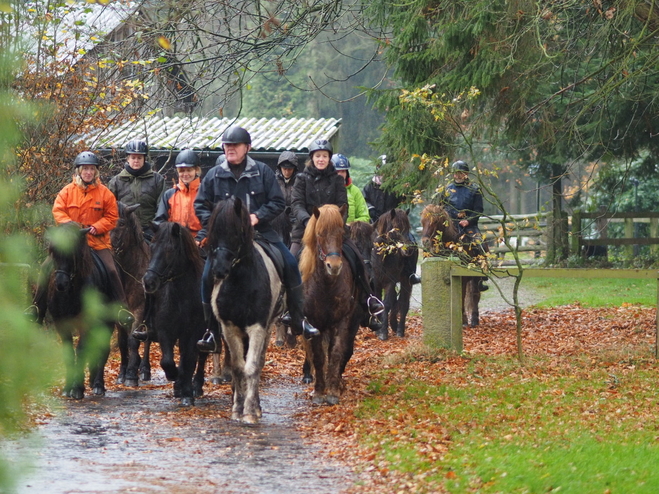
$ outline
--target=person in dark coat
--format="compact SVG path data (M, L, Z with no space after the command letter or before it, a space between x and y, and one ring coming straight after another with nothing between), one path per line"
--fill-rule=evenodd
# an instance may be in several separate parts
M293 211L298 221L293 229L292 236L291 252L295 255L299 252L304 231L314 208L329 204L333 204L339 207L348 204L345 182L342 176L338 174L331 160L333 151L330 141L320 139L313 142L309 147L309 159L306 164L305 169L297 178L293 190ZM373 289L367 277L362 258L356 246L346 235L344 239L343 252L350 264L361 293L359 302L366 314L370 315L368 325L373 331L379 331L383 325L384 304L374 295Z
M466 162L459 160L450 165L453 173L453 181L446 186L439 196L439 201L451 218L461 236L464 236L466 241L479 244L485 253L490 252L487 244L482 241L482 236L478 225L479 219L484 210L483 203L483 196L479 186L470 182L469 177L469 167ZM489 287L481 279L480 286L481 291L486 291Z
M127 161L122 171L110 180L108 187L117 200L129 206L141 204L134 214L138 215L145 239L149 242L153 236L151 224L155 217L161 197L165 189L165 178L159 173L154 171L150 163L146 160L148 152L147 144L143 141L135 140L126 143L125 150Z
M295 334L302 334L308 339L321 334L303 316L303 288L297 262L270 223L285 209L285 200L273 171L264 163L254 160L247 154L251 148L251 137L246 129L233 125L225 131L222 137L222 143L225 155L219 158L216 166L209 170L200 185L194 204L196 214L203 227L198 234L201 238L206 239L209 220L216 202L233 197L240 198L249 208L252 226L258 233L280 251L284 260L284 276L283 283L285 287L288 310L291 319L290 326ZM211 330L213 317L210 304L212 287L210 255L206 261L202 278L202 299L208 330L203 339L197 343L201 351L216 351L216 337Z
M296 154L291 151L284 151L279 155L276 174L277 180L284 196L286 203L286 207L284 211L275 221L275 227L280 233L284 243L287 247L291 248L291 231L297 220L292 210L292 195L294 186L298 173L298 160Z

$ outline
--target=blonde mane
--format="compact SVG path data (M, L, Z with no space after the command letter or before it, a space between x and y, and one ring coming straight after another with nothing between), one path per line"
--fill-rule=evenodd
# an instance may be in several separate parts
M318 260L318 236L329 236L337 232L343 233L344 224L343 217L337 205L327 204L319 208L320 214L311 216L305 230L302 242L304 247L301 252L300 256L299 267L303 282L305 282L314 274Z

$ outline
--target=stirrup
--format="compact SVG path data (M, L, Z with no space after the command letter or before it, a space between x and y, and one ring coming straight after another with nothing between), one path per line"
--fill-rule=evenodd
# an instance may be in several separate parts
M40 323L39 310L38 306L36 304L32 304L23 311L23 315L31 322L38 323Z
M384 327L384 321L380 318L378 313L378 315L373 315L369 316L368 328L375 332L377 332L381 331Z
M369 314L371 317L380 315L384 312L385 308L383 302L374 295L370 294L368 298L366 303ZM380 308L374 309L371 306L372 300L375 303L379 304Z
M214 335L210 329L207 329L201 339L197 341L197 346L200 351L208 353L217 353L217 342Z
M146 322L142 322L139 326L134 329L131 334L135 339L142 342L147 341L149 335L148 334L148 328L145 323Z
M285 311L280 317L280 321L284 326L291 327L292 323L292 318L289 311Z
M128 310L124 308L120 308L118 312L117 319L117 323L126 329L130 328L135 319L134 315Z
M302 322L303 330L303 335L305 339L309 340L315 337L320 336L320 331L312 325L308 321L305 317Z

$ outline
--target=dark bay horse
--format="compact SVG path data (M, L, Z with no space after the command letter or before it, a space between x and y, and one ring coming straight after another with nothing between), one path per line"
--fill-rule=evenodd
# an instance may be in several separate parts
M354 342L363 313L357 309L359 296L356 284L348 262L342 252L342 248L345 231L343 221L346 205L341 209L334 205L324 205L319 209L315 207L304 234L303 241L304 247L301 252L300 266L305 292L304 312L310 323L320 330L321 335L309 341L305 340L307 358L312 362L315 375L315 386L312 401L316 404L326 403L332 405L338 404L344 386L342 376L346 366L354 351Z
M482 252L477 247L468 242L463 242L460 234L447 212L439 205L430 204L424 208L421 214L422 236L422 244L426 252L432 256L457 256L465 263L473 262ZM480 301L481 293L479 289L479 277L463 277L462 289L463 307L463 325L477 326L479 322L479 310L478 305Z
M204 335L205 325L201 300L200 284L203 264L198 248L190 231L175 222L166 222L159 225L153 225L154 235L151 245L151 259L143 279L144 289L152 298L152 308L147 315L147 326L155 330L162 354L160 364L168 380L174 381L174 395L181 398L181 404L187 406L194 404L194 398L203 396L204 370L207 354L198 351L196 343ZM174 347L178 342L179 362L177 367L174 357Z
M103 305L113 302L117 303L116 309L110 309L113 314L118 308L118 302L111 288L110 282L101 261L96 262L86 239L89 228L83 229L77 223L67 223L51 230L49 252L53 269L49 280L47 306L55 325L56 330L63 344L66 376L62 395L81 400L84 396L85 367L89 368L89 382L94 394L100 396L105 395L104 370L110 351L110 342L116 317L111 317L109 311L103 309ZM93 289L101 296L92 314L85 302ZM74 347L73 340L75 335L79 336L77 346Z
M228 347L231 358L233 401L231 419L256 424L262 415L259 392L259 383L270 338L270 328L273 322L281 313L283 305L283 285L275 265L263 248L254 241L254 230L251 225L249 212L241 200L233 198L218 202L210 218L208 244L214 282L211 302L214 314L221 326L223 337Z
M131 386L138 386L138 375L144 382L151 379L151 371L149 357L150 341L145 342L143 359L139 354L140 341L131 336L132 331L141 324L144 318L145 296L142 279L149 264L150 254L149 247L144 238L139 218L134 212L140 205L126 206L123 202L118 202L119 217L116 227L110 232L115 259L127 299L127 308L136 317L132 328L127 332L118 326L118 338L122 364L116 381Z
M396 208L382 214L374 225L375 235L373 251L373 269L375 276L375 290L376 296L381 296L384 291L383 301L385 306L384 328L377 333L380 340L388 340L388 327L400 337L404 337L406 319L409 309L412 287L407 258L418 257L418 248L410 239L410 223L407 212Z

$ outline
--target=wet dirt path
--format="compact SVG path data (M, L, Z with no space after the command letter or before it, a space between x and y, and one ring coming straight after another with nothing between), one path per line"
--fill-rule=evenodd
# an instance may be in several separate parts
M3 448L16 465L25 454L34 456L30 467L21 467L22 474L17 490L19 494L110 493L287 493L339 493L353 483L352 473L345 467L325 457L319 449L303 441L293 425L293 414L309 404L302 385L280 380L262 382L263 419L258 425L241 424L229 419L230 397L227 385L204 385L211 393L197 400L195 408L183 408L178 403L161 373L156 372L152 385L132 390L109 391L104 398L86 398L79 402L65 401L56 415L38 429L33 438L7 443Z

